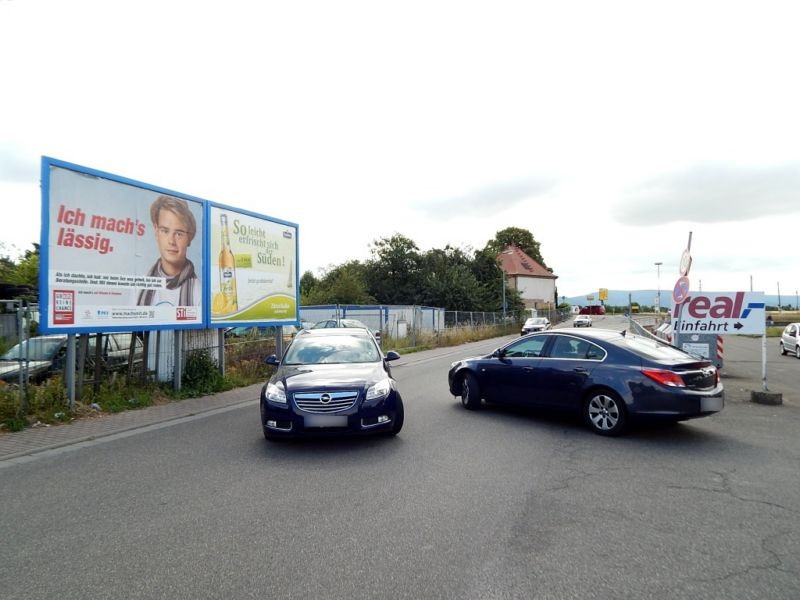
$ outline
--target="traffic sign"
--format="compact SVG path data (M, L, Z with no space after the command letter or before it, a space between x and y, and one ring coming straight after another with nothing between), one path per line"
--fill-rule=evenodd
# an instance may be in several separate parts
M688 276L689 272L692 262L692 258L690 254L688 247L683 253L680 260L679 271L681 276Z
M684 276L678 277L678 279L674 287L673 292L673 300L676 305L681 304L688 297L690 284L688 277Z

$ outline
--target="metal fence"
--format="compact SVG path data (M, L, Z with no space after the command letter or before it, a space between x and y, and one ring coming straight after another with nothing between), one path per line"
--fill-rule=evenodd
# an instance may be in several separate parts
M70 376L78 387L78 397L83 384L96 386L113 372L135 379L171 382L176 389L181 388L188 357L195 351L202 351L224 373L244 369L250 372L263 367L263 359L270 354L280 354L292 336L276 336L273 329L250 327L244 336L218 329L198 330L162 330L133 333L58 335L63 341L63 352L49 367L48 376L61 373L70 386ZM300 307L300 321L313 323L330 318L355 318L393 341L405 340L411 346L420 334L435 334L454 328L477 328L520 325L531 312L512 312L448 311L435 307L407 305L324 305ZM39 321L37 308L19 306L15 314L6 315L10 330L16 335L6 342L16 343L28 339L27 333ZM555 324L572 315L552 310L537 312ZM24 374L32 361L28 356L21 356L19 361ZM111 348L101 356L86 348ZM64 373L67 364L75 364L75 373ZM72 359L67 358L68 351L73 352ZM127 346L120 340L131 340Z
M533 314L529 311L498 311L494 312L474 311L448 311L442 308L414 305L333 305L305 306L300 308L300 320L313 323L332 318L351 318L358 319L368 327L395 338L403 338L412 333L429 333L457 327L476 327L497 326L514 321L520 323ZM537 311L536 316L546 317L553 323L558 323L572 316L569 312L550 309Z

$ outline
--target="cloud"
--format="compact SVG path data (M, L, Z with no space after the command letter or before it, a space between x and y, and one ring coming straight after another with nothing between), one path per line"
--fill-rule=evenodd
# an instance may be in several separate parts
M621 224L638 226L657 225L680 221L707 223L742 221L769 215L787 214L800 211L800 163L790 163L784 165L764 167L747 167L719 164L698 165L679 172L650 180L631 189L622 202L613 209L612 214Z
M38 182L40 175L40 168L39 157L32 156L25 152L19 147L15 145L7 143L0 143L0 182L9 183L25 183Z
M416 204L416 208L424 212L427 216L445 219L458 216L463 217L475 216L480 217L488 214L510 209L528 199L545 196L555 188L557 183L555 179L542 178L502 183L474 190L463 195Z

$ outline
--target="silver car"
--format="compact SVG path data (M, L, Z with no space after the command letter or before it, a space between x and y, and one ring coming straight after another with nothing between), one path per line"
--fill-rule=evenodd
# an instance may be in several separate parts
M63 372L66 360L68 336L63 333L33 337L14 346L0 357L0 380L9 383L17 383L20 379L20 368L26 373L29 381L39 383L55 374ZM111 370L124 367L129 363L131 340L134 344L134 364L142 362L143 346L141 339L128 333L113 333L103 335L101 358L105 368ZM97 336L91 335L88 340L87 361L92 364L96 355L95 347Z
M800 360L800 323L791 323L787 325L782 333L780 341L780 350L782 355L793 353Z
M521 329L521 335L525 335L529 333L548 330L552 327L549 319L542 317L533 317L527 319Z

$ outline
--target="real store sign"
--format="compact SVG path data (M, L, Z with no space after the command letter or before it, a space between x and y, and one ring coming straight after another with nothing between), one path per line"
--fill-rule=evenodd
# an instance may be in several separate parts
M719 335L764 334L765 325L765 305L762 292L700 292L691 294L680 304L676 304L673 308L674 331L680 334L695 333L713 333Z

